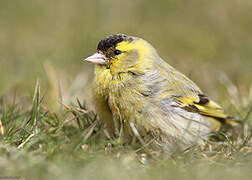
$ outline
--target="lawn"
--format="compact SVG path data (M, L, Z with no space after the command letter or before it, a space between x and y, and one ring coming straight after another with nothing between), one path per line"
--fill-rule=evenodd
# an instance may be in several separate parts
M184 1L153 1L149 0L125 1L78 0L72 1L26 0L0 1L0 127L0 132L5 133L0 138L0 179L125 179L239 179L252 179L252 142L251 138L252 126L252 34L252 2L248 0L214 0L205 2L200 0ZM98 42L105 36L116 33L123 33L144 38L156 48L162 58L192 79L210 97L223 106L226 112L232 116L234 120L242 122L233 132L228 134L220 134L222 141L208 141L205 146L196 146L182 152L173 152L165 154L142 148L121 144L118 139L108 140L104 137L99 119L94 110L91 95L91 87L93 76L93 65L83 62L82 59L94 53Z

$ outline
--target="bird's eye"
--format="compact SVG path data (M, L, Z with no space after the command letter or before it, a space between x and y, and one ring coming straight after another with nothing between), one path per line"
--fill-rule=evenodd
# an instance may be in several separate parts
M117 55L121 54L121 51L120 50L116 50L115 49L114 54Z

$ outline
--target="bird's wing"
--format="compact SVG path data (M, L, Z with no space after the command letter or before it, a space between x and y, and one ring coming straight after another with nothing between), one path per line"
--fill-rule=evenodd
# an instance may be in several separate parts
M173 86L174 95L174 99L178 100L183 108L192 109L202 115L217 118L220 122L228 117L224 112L221 106L216 103L208 98L199 88L197 85L184 75L174 69L168 74L170 74L167 83L167 87L171 88L170 84L175 84L175 86ZM172 74L174 78L170 78Z
M220 126L221 123L228 123L227 119L228 117L228 115L224 113L223 109L216 103L204 95L202 94L198 94L198 98L184 97L177 97L176 100L177 101L179 102L180 107L186 110L186 111L193 112L201 114L208 123L210 123L212 130L218 130Z
M205 120L211 124L213 130L217 130L220 126L221 123L226 123L227 121L228 115L224 113L223 109L216 103L203 94L203 93L197 85L184 75L173 68L166 63L162 63L157 69L157 72L151 75L151 83L154 84L152 89L160 89L158 95L158 99L166 99L168 98L176 102L175 106L179 107L187 111L197 113L203 116Z

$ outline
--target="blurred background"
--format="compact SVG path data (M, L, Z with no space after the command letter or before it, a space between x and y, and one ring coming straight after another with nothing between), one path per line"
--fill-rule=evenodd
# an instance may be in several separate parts
M91 102L89 96L92 78L93 65L80 61L94 52L99 41L106 36L117 33L123 33L144 38L152 44L158 51L161 57L188 76L200 86L204 92L226 106L230 103L226 95L226 91L223 84L229 84L230 88L229 94L241 94L246 105L248 99L252 73L252 22L252 0L214 0L208 1L194 0L188 1L166 0L161 1L145 0L126 1L118 0L76 0L72 1L66 0L57 1L43 0L11 0L7 1L1 0L0 6L0 94L21 94L31 95L35 86L37 78L40 78L43 94L47 103L53 105L58 104L56 100L62 95L64 101L70 102L78 96Z

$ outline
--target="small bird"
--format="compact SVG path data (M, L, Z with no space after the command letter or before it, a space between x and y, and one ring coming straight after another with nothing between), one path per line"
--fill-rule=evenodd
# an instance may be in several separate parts
M154 47L149 43L141 38L119 34L106 37L99 42L96 52L84 60L95 64L95 74L93 88L94 103L96 111L103 123L104 130L110 135L121 136L127 141L135 137L144 145L152 142L156 145L164 150L170 151L173 147L187 148L206 139L211 132L218 131L222 125L231 124L228 118L228 116L218 104L208 98L195 83L164 61L158 54Z

